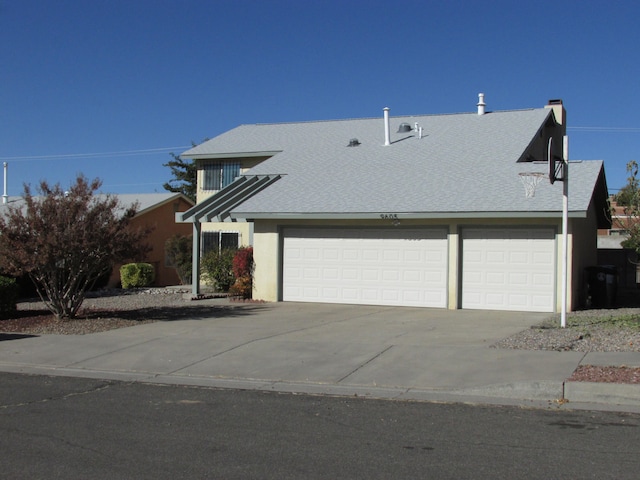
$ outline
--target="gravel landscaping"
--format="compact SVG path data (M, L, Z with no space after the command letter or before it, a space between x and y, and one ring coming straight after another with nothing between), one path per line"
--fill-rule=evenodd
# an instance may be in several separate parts
M567 328L560 328L560 315L556 313L543 322L500 341L493 345L494 348L591 352L640 352L640 308L622 308L618 309L602 310L597 309L572 312L567 315Z
M199 318L214 315L218 309L230 308L219 304L221 300L204 300L192 301L188 299L190 290L177 288L166 289L162 288L149 288L151 289L112 290L88 294L76 319L70 320L57 320L38 298L18 303L18 312L12 319L0 320L0 332L35 335L50 334L73 335L82 335L160 321L184 318Z
M567 315L567 328L560 328L560 315L556 314L541 323L502 340L491 346L495 348L591 352L640 352L640 308L621 308L617 309L603 310L597 309L572 312ZM640 369L623 366L606 366L580 365L567 381L619 383L640 383Z

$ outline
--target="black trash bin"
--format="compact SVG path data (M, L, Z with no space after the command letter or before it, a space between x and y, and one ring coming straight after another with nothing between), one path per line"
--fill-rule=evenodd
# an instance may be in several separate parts
M612 265L604 265L602 266L592 266L585 269L585 277L587 281L587 307L596 308L611 308L615 306L618 284L618 275L617 268Z

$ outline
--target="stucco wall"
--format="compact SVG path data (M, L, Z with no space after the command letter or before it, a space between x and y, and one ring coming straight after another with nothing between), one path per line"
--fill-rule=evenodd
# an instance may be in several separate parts
M135 217L131 223L133 228L148 226L154 227L147 240L152 249L144 260L154 266L156 278L153 285L160 286L178 285L180 281L175 269L166 265L165 260L165 242L176 233L187 236L192 234L192 225L188 223L175 223L175 212L184 212L193 205L179 197L174 200L142 213ZM112 272L108 285L112 287L119 285L120 281L119 269L121 265L117 265Z
M197 160L197 203L200 203L218 192L213 190L203 190L204 180L204 166L207 164L212 164L230 162L240 162L240 174L246 174L252 168L263 161L269 158L268 156L262 156L258 157L252 157L226 158L203 160Z

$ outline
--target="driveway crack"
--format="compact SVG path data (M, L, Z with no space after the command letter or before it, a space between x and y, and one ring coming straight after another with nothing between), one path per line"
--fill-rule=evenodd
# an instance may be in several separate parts
M391 345L386 348L375 355L365 362L361 364L353 370L346 375L339 379L336 381L337 385L370 363L384 354L391 349L396 345Z

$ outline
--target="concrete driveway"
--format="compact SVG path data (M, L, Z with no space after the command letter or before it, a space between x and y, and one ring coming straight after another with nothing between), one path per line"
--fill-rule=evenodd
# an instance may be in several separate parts
M584 357L584 353L505 350L490 348L493 343L546 318L549 314L460 310L454 311L436 309L301 303L230 304L225 300L205 300L212 310L201 318L160 322L83 336L48 335L0 342L0 371L39 373L169 383L270 390L438 400L463 399L471 401L494 398L531 401L550 401L563 397L563 384Z

